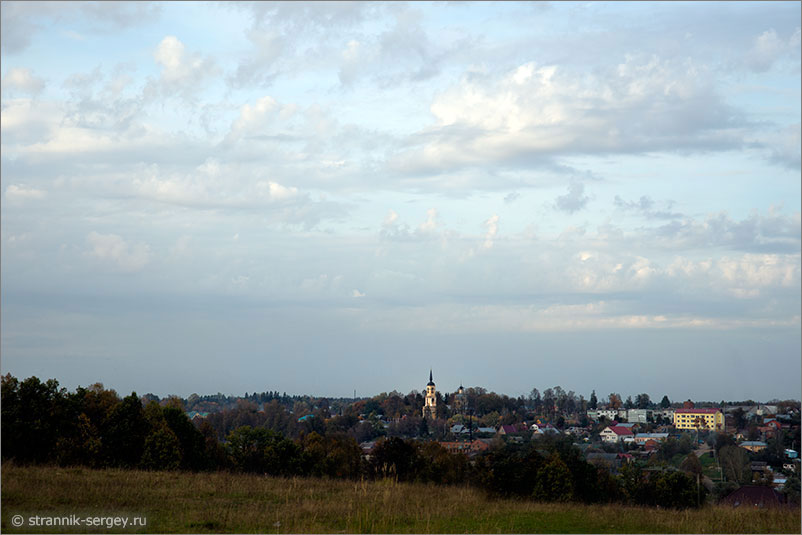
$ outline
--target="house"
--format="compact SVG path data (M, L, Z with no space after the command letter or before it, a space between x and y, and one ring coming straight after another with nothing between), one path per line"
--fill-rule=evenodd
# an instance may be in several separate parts
M659 444L656 440L652 439L648 439L650 440L647 440L642 444L645 451L648 452L652 452L658 449L659 448Z
M720 431L724 430L724 418L723 414L719 409L713 408L704 408L700 409L692 408L686 409L677 409L674 413L674 418L673 422L676 429L686 429L690 430L699 429L704 429Z
M669 434L667 433L640 433L635 435L634 439L637 444L642 445L646 444L649 441L653 441L656 443L664 442L668 438Z
M798 452L792 449L785 449L785 456L790 459L794 459L798 457Z
M498 430L498 435L516 435L520 432L515 425L502 425Z
M631 423L646 423L653 419L653 411L648 409L631 409L624 411L619 411L619 413L625 413L627 421Z
M758 405L755 411L756 414L760 416L769 415L775 415L778 411L778 407L775 405Z
M359 445L362 452L362 457L369 461L371 457L372 452L376 444L376 441L372 441L368 442L364 442Z
M767 443L760 441L745 441L738 445L751 452L757 452L762 450L767 447Z
M533 438L548 435L557 435L561 432L556 428L552 426L548 425L543 425L533 431Z
M493 427L478 427L477 430L476 430L478 434L487 435L491 435L496 434L497 430Z
M530 426L530 430L536 433L541 434L559 434L559 430L555 427L549 423L541 424L535 423Z
M614 453L589 453L585 456L588 463L600 468L605 468L613 474L617 473L619 468L626 462L632 462L632 456L628 454Z
M587 413L588 418L593 421L598 422L601 417L603 417L607 420L614 420L618 415L619 411L615 409L599 409L597 410L588 410Z
M750 468L753 473L757 472L758 473L762 473L771 470L768 466L767 462L759 461L754 461L750 463Z
M634 434L630 428L619 426L609 426L603 430L600 434L602 441L610 443L614 443L619 442L628 437L630 438L634 437Z
M675 409L668 409L661 409L653 411L653 416L656 420L659 416L669 421L673 421Z
M774 437L776 433L775 427L771 426L760 426L756 429L760 433L761 437L765 439Z
M469 433L469 429L465 426L461 424L456 424L451 427L450 432L453 434L467 434Z
M741 506L752 508L767 508L780 507L784 502L783 496L773 488L767 486L757 485L746 485L736 490L718 502L723 505L729 505L735 508Z
M763 420L763 425L766 426L771 426L775 428L775 430L779 430L782 428L782 424L775 418L768 418L764 417Z
M467 442L449 441L441 441L437 443L447 450L450 454L458 453L462 453L466 446Z

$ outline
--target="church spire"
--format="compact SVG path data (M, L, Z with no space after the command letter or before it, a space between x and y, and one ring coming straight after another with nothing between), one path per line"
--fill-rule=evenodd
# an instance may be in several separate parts
M430 382L434 381L433 380L432 375L432 370L430 367Z

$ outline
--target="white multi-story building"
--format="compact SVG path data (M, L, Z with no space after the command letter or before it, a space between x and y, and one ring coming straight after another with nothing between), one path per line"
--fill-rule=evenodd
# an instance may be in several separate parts
M615 409L598 409L596 410L588 410L587 412L588 418L594 421L598 421L602 417L606 418L606 419L611 421L617 419L619 411Z

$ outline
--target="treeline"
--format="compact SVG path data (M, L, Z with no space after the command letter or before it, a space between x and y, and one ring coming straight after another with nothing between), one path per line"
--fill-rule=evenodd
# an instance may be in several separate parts
M307 395L290 395L276 391L267 391L259 393L255 392L250 394L246 392L243 396L229 396L221 393L201 396L195 393L185 398L176 398L172 396L166 399L174 398L180 400L186 411L194 411L202 413L213 413L234 408L243 401L260 406L275 401L290 411L299 409L325 407L337 413L355 401L351 398L318 398ZM162 402L166 400L150 393L143 396L144 400Z
M20 381L9 375L2 378L2 458L20 463L136 468L158 470L225 470L282 476L310 476L357 479L390 477L402 481L429 482L444 485L474 485L494 495L524 497L543 501L614 502L691 508L702 502L693 480L682 472L652 473L625 470L619 478L586 462L568 437L548 438L526 445L500 444L470 462L463 454L452 454L436 442L426 442L394 437L380 439L366 457L355 438L347 434L355 415L309 418L302 427L285 413L277 399L267 404L277 409L257 426L233 420L223 440L218 439L218 432L208 420L196 428L175 399L164 404L140 399L135 393L123 398L99 385L68 392L53 379L42 383L36 376ZM242 406L238 416L260 414L250 406Z
M223 456L212 428L199 431L187 417L179 403L162 405L152 401L145 405L135 393L121 399L114 390L106 390L99 383L89 388L78 387L73 393L58 387L58 382L52 379L44 382L35 377L20 381L9 374L2 378L2 458L22 463L51 463L100 467L205 470L217 468Z

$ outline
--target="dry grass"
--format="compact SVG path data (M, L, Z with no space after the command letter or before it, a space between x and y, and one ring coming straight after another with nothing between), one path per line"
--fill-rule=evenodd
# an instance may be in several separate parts
M194 533L523 533L800 533L800 511L745 510L711 507L698 511L680 511L612 506L557 505L510 500L489 500L476 489L428 485L398 484L392 481L356 482L296 478L288 479L221 473L204 474L72 468L22 467L4 464L2 468L2 532L15 532L10 520L13 515L123 515L146 516L149 524L140 532ZM15 531L42 532L42 528L24 527ZM53 532L88 531L59 527ZM116 531L103 528L96 531Z

